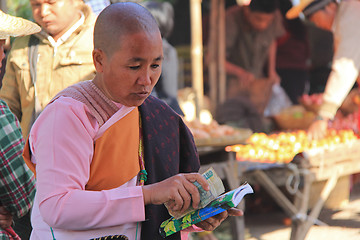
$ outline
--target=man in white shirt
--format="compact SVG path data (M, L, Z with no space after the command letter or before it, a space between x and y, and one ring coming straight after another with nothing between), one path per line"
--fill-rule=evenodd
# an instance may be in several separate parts
M82 0L30 0L33 16L35 20L42 28L42 32L18 38L13 43L7 61L5 74L0 92L0 96L8 105L12 112L16 115L20 122L24 138L26 138L34 121L46 105L58 92L71 85L78 82L91 79L95 74L95 69L92 62L92 54L93 30L96 17L92 12L91 8L85 4Z
M358 46L360 39L360 31L357 23L360 23L360 1L356 0L343 0L340 4L333 0L303 0L287 12L287 17L292 18L296 17L302 11L306 18L314 23L319 27L326 30L332 31L334 35L334 55L332 65L332 70L328 79L323 97L324 101L319 110L317 120L309 127L309 134L311 138L320 138L325 135L329 120L333 119L338 109L358 78L360 67L360 49Z

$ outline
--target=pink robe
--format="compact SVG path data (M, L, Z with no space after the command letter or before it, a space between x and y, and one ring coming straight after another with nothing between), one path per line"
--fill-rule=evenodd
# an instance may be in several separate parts
M33 227L31 239L52 239L51 225L55 239L75 240L82 239L89 239L102 236L123 234L132 239L140 239L141 221L145 220L144 204L141 187L137 185L138 181L137 176L121 186L110 190L94 191L88 191L84 189L88 182L90 174L90 164L93 158L94 150L94 141L101 137L107 129L134 109L133 107L128 107L117 104L120 109L107 121L100 128L97 120L93 117L85 104L68 97L61 97L46 108L34 125L29 136L30 146L32 153L32 162L36 164L37 174L37 191L31 219ZM181 239L187 239L189 231L195 231L193 227L181 233ZM47 159L38 163L35 159ZM57 136L53 140L50 136Z

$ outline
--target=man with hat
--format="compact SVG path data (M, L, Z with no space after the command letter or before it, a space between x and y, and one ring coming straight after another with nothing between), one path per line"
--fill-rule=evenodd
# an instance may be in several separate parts
M325 135L329 120L333 119L338 109L358 78L360 67L360 49L358 46L360 39L360 31L358 25L360 21L360 0L343 0L340 4L333 0L302 0L299 4L295 6L287 12L287 18L293 18L298 16L302 11L306 18L322 29L333 31L334 37L334 55L332 63L332 70L328 79L323 97L324 101L319 110L317 120L309 127L309 133L312 138L320 138Z
M34 176L27 167L23 159L22 154L24 143L18 120L11 112L6 103L0 99L0 177L0 239L20 239L11 226L13 217L18 218L22 217L30 211L35 194ZM20 18L11 16L0 11L0 68L1 66L1 61L5 56L3 49L6 39L12 36L14 37L24 35L33 34L42 30L39 26L27 20Z

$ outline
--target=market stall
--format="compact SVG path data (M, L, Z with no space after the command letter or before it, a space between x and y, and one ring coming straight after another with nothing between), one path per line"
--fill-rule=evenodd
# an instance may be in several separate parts
M360 162L356 160L360 159L360 142L352 131L337 132L330 138L316 142L305 143L306 131L299 131L292 133L287 131L297 129L307 129L316 117L316 109L309 109L316 105L313 101L308 104L303 100L303 106L295 106L295 109L273 117L280 132L277 137L285 139L286 144L282 145L271 139L262 138L256 143L249 142L240 146L231 142L243 143L244 139L218 138L212 136L202 139L194 134L202 162L202 168L206 169L210 164L220 176L235 187L240 184L241 178L250 181L255 181L263 186L274 199L292 219L292 231L290 239L295 240L304 239L312 224L323 224L317 219L326 199L334 189L339 178L360 172ZM225 98L225 73L224 69L225 55L224 34L219 34L224 32L224 0L211 0L210 31L207 61L209 73L211 108L215 109L216 105L223 102ZM316 203L311 207L311 211L308 215L311 184L324 180L324 185L316 198ZM343 129L345 125L353 130L353 117L348 114L349 123L342 118L332 122L331 127L338 129ZM203 107L203 88L195 87L199 101L197 106ZM240 232L244 230L242 221L233 235L239 239L245 238ZM285 184L294 197L290 199L278 187ZM194 53L198 53L199 47L192 47L192 60L201 62L203 56L193 57ZM202 77L197 77L193 74L193 86L198 86L202 81ZM225 149L229 154L220 153L226 145L231 145ZM201 1L197 0L191 0L198 5L193 9L197 9ZM203 160L211 153L211 161ZM192 46L197 42L192 35ZM268 146L276 150L267 152ZM263 134L255 134L250 137L259 136ZM193 30L192 34L201 34ZM260 145L263 140L265 145Z
M281 132L268 135L264 134L254 134L247 140L247 144L228 146L226 150L236 153L236 158L239 162L239 171L243 172L244 177L248 181L253 181L261 185L278 204L292 220L292 230L290 239L295 240L305 239L307 233L313 224L323 224L317 219L326 200L334 189L339 178L360 172L360 141L352 130L335 130L333 129L328 131L327 137L317 141L308 141L305 132L300 130L293 132ZM313 183L320 181L325 181L325 184L319 192L309 214L308 213L309 208L310 190ZM284 194L279 187L284 185L293 198L289 198L288 194Z

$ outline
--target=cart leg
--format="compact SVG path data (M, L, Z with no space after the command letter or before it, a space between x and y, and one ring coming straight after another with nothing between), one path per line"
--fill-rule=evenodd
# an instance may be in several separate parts
M232 238L234 240L245 240L245 225L244 216L239 216L241 217L231 217L230 222L231 226ZM245 205L244 200L236 207L244 211Z
M231 157L231 155L229 160L230 160L223 169L230 188L230 189L234 189L238 187L240 183L239 180L239 175L237 171L233 171L238 169L238 167L234 167L234 165L237 165L237 162L232 161ZM245 240L245 225L244 218L245 217L242 216L238 217L231 217L230 222L231 226L231 230L233 238L231 239L236 240ZM244 212L245 206L244 198L237 207L237 208L243 210Z
M257 169L252 172L253 175L258 183L264 187L264 188L272 197L285 212L291 217L295 216L298 212L297 208L296 208L290 200L286 197L265 173L261 170Z
M305 237L312 225L315 223L326 200L329 196L331 192L334 188L337 182L338 178L338 174L339 173L335 172L334 173L327 181L322 191L318 200L313 208L310 213L307 219L302 228L301 234L299 239L305 239Z
M301 193L300 191L296 193L294 202L295 206L298 210L298 214L296 218L292 219L292 228L291 233L290 240L300 240L301 235L305 219L307 215L308 204L310 193L310 191L311 185L313 181L308 170L306 169L302 169L304 184L303 188Z

